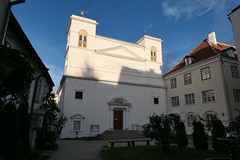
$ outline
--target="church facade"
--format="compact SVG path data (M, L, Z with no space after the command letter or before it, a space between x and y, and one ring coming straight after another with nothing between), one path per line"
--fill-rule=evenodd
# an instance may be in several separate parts
M64 73L59 87L57 93L57 102L61 110L60 114L66 116L67 121L62 131L60 138L70 138L88 136L93 136L106 130L140 130L141 126L149 122L149 116L155 114L166 114L166 90L162 76L162 40L158 38L146 35L142 36L137 42L133 43L123 41L97 35L96 30L98 23L94 20L72 14L69 20L67 31L67 41Z

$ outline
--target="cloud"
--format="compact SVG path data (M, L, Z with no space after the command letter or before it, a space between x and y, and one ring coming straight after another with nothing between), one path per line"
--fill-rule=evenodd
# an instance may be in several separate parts
M212 14L217 13L221 11L225 8L227 1L228 0L193 0L183 0L179 1L173 0L165 0L162 5L163 10L163 14L170 17L171 18L175 18L173 19L178 20L181 18L187 20L200 16L207 14Z

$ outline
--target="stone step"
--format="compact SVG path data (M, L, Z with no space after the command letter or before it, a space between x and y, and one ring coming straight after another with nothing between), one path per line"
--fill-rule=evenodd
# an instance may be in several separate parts
M132 130L117 130L111 131L107 130L102 133L97 135L96 134L96 138L102 140L113 140L128 139L146 138L141 132Z

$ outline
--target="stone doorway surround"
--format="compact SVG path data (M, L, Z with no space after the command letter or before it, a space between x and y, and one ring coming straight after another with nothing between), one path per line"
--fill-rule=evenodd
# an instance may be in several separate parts
M108 102L110 114L109 112L109 130L114 130L114 111L116 111L117 110L122 111L123 116L122 125L122 130L128 130L129 128L129 110L132 104L130 103L125 99L120 97L117 97L113 99L109 102Z

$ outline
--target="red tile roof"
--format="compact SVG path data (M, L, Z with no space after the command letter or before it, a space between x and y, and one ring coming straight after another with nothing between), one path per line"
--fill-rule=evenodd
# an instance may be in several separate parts
M213 43L206 39L204 41L200 43L197 47L186 56L178 63L169 71L165 74L165 75L169 73L173 72L182 68L185 67L185 57L194 57L194 59L192 62L192 64L196 63L214 56L216 55L220 55L224 57L233 58L222 52L223 51L230 48L233 48L235 57L237 60L237 53L235 47L234 47L230 45L218 42L217 41L217 45Z

